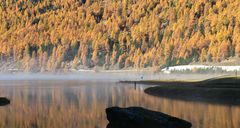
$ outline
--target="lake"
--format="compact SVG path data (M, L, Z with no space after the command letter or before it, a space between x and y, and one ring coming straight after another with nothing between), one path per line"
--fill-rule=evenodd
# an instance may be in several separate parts
M148 85L138 85L118 83L114 82L94 81L64 80L27 80L4 81L0 81L0 96L9 98L11 101L11 105L0 107L0 128L24 128L28 127L37 128L57 128L61 127L66 128L105 128L108 122L106 118L105 109L112 106L128 107L131 106L141 106L149 109L158 111L189 121L193 124L193 128L240 128L240 106L222 105L207 103L183 101L163 98L159 98L145 94L143 91Z

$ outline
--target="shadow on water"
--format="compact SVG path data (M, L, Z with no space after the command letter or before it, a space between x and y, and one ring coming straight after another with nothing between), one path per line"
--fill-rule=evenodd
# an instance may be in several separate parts
M8 104L10 104L10 100L6 98L2 97L0 97L0 106L10 105Z
M208 103L212 104L231 105L240 105L240 91L239 89L233 90L235 89L217 89L199 88L179 88L167 87L161 86L163 87L158 87L158 89L149 88L145 90L146 93L154 96L167 98L177 100L187 101L196 102Z

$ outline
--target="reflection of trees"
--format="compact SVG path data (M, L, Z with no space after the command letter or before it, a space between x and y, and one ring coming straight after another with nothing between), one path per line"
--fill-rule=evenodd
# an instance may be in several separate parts
M11 105L0 109L0 127L30 127L37 126L47 128L70 127L92 128L99 127L101 128L106 126L107 122L105 112L105 107L116 106L124 107L133 106L140 106L159 111L191 121L195 128L205 128L209 127L228 128L237 128L240 124L240 107L211 105L197 103L187 102L156 98L145 94L138 88L135 90L133 86L128 86L116 85L118 86L107 85L103 87L101 83L94 85L88 84L85 86L70 86L73 85L78 85L79 83L75 83L62 81L60 82L49 82L50 86L41 86L44 84L36 82L34 84L39 86L34 87L30 86L20 87L12 87L0 86L0 94L3 95L8 96L12 101ZM31 85L34 83L27 82L23 85ZM60 85L70 85L68 86L62 86ZM6 83L0 83L1 85Z

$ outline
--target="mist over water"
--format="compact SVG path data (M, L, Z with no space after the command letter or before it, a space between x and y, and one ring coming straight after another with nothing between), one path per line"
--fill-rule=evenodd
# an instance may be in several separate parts
M63 80L58 81L54 80L49 80L45 81L41 80L28 80L14 81L0 81L0 96L6 96L11 100L11 104L0 108L0 127L40 127L49 128L70 127L93 128L105 128L108 122L106 118L105 109L112 106L128 107L131 106L141 106L150 109L163 112L192 122L194 128L240 128L240 106L234 106L202 103L181 101L155 97L148 95L143 92L144 88L149 87L144 85L140 85L135 86L131 84L124 84L112 82L96 81Z
M173 74L155 73L148 71L118 71L100 72L87 71L83 72L80 72L60 74L46 73L8 73L2 74L0 72L0 80L72 80L93 81L115 81L113 82L120 81L125 81L130 80L128 81L147 80L197 80L201 80L210 78L218 76L220 76L223 74Z

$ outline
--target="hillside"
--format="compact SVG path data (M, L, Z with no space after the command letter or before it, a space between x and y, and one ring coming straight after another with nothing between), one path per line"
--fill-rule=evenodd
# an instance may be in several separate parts
M205 63L220 62L231 57L240 56L240 0L133 0L20 0L6 0L0 2L0 66L1 72L10 68L24 71L39 72L66 70L73 68L93 68L96 66L106 69L141 68L182 64L187 64L195 62Z

